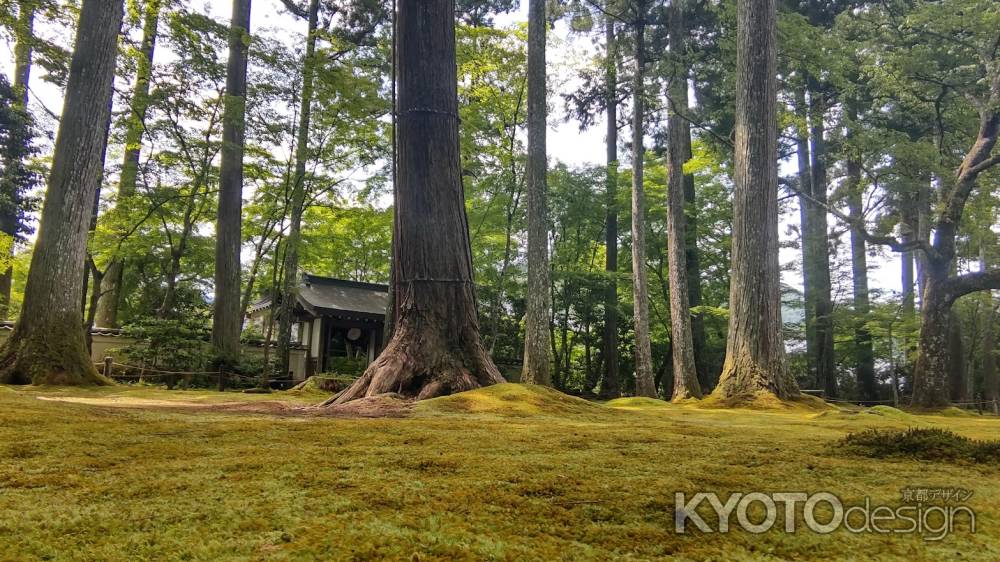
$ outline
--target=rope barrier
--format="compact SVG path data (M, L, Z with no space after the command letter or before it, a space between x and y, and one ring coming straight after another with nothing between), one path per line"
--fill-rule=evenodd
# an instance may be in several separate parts
M260 376L240 373L215 371L171 371L147 367L143 367L115 362L94 362L95 367L102 367L112 366L131 371L139 371L139 373L105 373L108 377L122 379L135 379L158 378L186 376L210 376L217 377L224 374L229 380L252 381L260 381ZM291 383L302 382L293 378L268 378L268 383Z

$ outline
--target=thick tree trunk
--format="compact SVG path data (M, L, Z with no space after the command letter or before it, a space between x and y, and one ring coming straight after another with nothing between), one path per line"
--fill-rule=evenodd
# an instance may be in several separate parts
M219 186L219 201L217 213L215 271L215 294L213 309L212 345L219 365L231 365L239 362L241 325L240 310L240 294L241 270L240 265L244 142L245 138L245 113L251 0L233 0L231 24L229 34L229 48Z
M958 230L966 204L976 185L980 174L1000 163L1000 158L991 155L1000 137L1000 112L995 112L995 105L980 106L980 127L975 141L956 170L955 175L942 189L935 224L934 244L923 252L921 313L922 319L917 362L914 374L914 404L923 407L940 407L948 404L949 392L949 380L958 362L950 351L949 338L951 331L951 307L955 300L967 294L979 291L1000 289L1000 270L991 270L952 276L955 265ZM992 79L992 101L1000 100L1000 73ZM925 229L924 224L930 220L921 220L921 231ZM924 232L918 232L922 241Z
M309 5L306 49L303 64L302 84L295 161L295 169L292 188L289 233L287 237L283 268L285 273L281 289L281 296L278 314L279 327L276 353L278 365L277 376L283 379L289 376L289 367L292 325L297 292L299 262L298 253L301 236L301 225L306 196L306 168L309 157L309 134L314 87L313 80L316 62L315 51L316 47L319 4L319 0L311 0ZM267 388L266 371L261 386Z
M636 2L637 22L635 26L636 40L635 54L636 66L633 82L632 161L632 253L635 337L635 364L636 392L637 396L657 397L652 364L649 324L649 300L646 265L645 230L644 160L645 149L644 144L644 82L645 60L644 52L645 10L645 1Z
M734 177L735 181L729 328L725 363L715 394L722 398L748 398L761 394L772 394L782 399L798 395L797 385L787 371L782 334L778 249L776 82L776 0L737 0L736 119L734 157Z
M866 242L861 229L864 221L860 163L850 158L847 162L848 200L851 217L855 223L851 230L852 281L855 318L855 327L854 338L856 358L855 372L862 398L866 400L878 400L878 390L875 378L875 362L872 335L866 325L871 311L868 279Z
M15 60L13 88L19 97L18 103L20 110L27 111L28 103L28 89L32 62L33 48L32 44L34 35L33 31L36 6L34 1L19 2L19 11L14 34L15 43L14 50ZM0 275L0 319L6 319L9 314L13 275L13 267L7 267ZM16 211L17 202L9 206L10 211L0 218L0 231L14 239L17 235L18 223ZM5 174L15 175L12 171L22 169L25 162L3 162ZM12 257L14 249L13 243L10 248L8 257Z
M684 33L683 11L675 2L668 8L670 53L674 60L668 86L670 100L668 106L669 132L669 164L667 222L667 249L669 272L669 293L674 384L671 398L676 401L691 398L700 398L702 394L696 367L690 308L688 261L689 238L686 221L686 177L683 168L689 157L690 143L690 132L686 123L677 113L687 109L687 79L685 70L679 59L684 51Z
M481 342L476 309L471 252L460 170L455 42L454 0L400 0L398 16L398 115L399 177L395 216L398 253L396 291L400 313L392 339L379 357L353 385L330 402L342 403L368 396L393 392L422 399L504 382Z
M947 270L940 272L940 268L927 268L920 311L921 315L921 326L914 384L914 392L913 403L921 407L936 408L949 406L950 390L951 348L950 343L952 302L948 297L945 286Z
M836 367L834 345L833 306L826 203L828 198L827 157L825 129L826 104L817 82L810 78L810 114L811 168L812 175L811 190L811 238L813 262L811 266L814 289L814 318L816 337L816 381L828 397L837 397Z
M12 334L0 349L0 382L19 384L90 384L108 382L94 369L87 351L80 308L87 244L87 233L95 194L101 181L106 138L109 125L118 36L123 16L123 1L85 0L82 4L77 35L67 85L65 103L56 143L40 225L27 281L22 312Z
M604 332L602 344L603 352L603 373L599 393L602 398L611 399L620 396L620 383L618 341L618 329L619 307L617 288L618 260L618 134L617 49L614 19L608 17L605 24L606 44L606 80L607 84L606 101L606 176L605 183L606 224L605 231L606 257L605 269L608 276L607 286L605 290Z
M159 16L162 0L148 0L145 5L145 11L143 23L143 34L137 61L136 80L128 116L125 141L125 152L119 182L116 205L135 195L136 190L142 139L145 129L146 114L150 102L149 94L154 52L158 33ZM104 327L117 327L119 306L121 302L125 264L121 256L114 256L106 269L100 289L100 295L94 321L96 325Z
M546 186L546 73L545 69L546 29L546 0L529 0L527 127L528 131L527 198L528 231L527 252L528 283L526 299L524 366L520 381L530 384L551 385L550 358L548 349L550 308L549 293L548 220Z

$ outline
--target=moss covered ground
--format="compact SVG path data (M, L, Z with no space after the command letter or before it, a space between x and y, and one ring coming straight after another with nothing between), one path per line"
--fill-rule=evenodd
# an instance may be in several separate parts
M706 408L630 398L599 404L519 385L503 385L420 403L403 419L351 419L309 415L307 407L328 396L318 391L262 395L127 388L67 389L0 386L0 560L612 560L1000 560L1000 468L993 464L939 463L902 458L879 459L847 454L836 445L847 434L868 429L942 428L973 439L997 439L1000 420L988 417L919 415L891 409L825 409L808 402L775 410ZM846 500L901 504L900 489L909 486L964 488L976 492L968 502L977 512L977 534L961 529L938 542L914 535L781 533L674 533L674 492L831 491Z

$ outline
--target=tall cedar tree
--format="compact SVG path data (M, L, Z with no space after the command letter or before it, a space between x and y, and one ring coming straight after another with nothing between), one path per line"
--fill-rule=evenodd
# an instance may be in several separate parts
M854 342L855 346L855 374L862 397L867 400L878 400L878 387L875 375L875 359L872 335L866 323L871 312L867 259L867 245L862 230L864 215L862 173L862 166L857 155L850 154L846 163L847 181L846 186L850 216L853 220L850 238L851 247L852 283L855 320ZM847 109L849 119L853 122L857 120L856 109L850 101ZM848 138L853 137L853 131L848 129Z
M689 289L688 254L690 238L687 231L686 202L686 183L688 178L683 169L690 156L690 130L688 122L683 119L679 112L688 110L687 73L682 60L685 47L684 9L680 0L673 0L668 10L669 42L671 62L671 71L668 77L668 141L669 165L667 215L667 248L669 272L669 291L674 384L672 399L677 400L702 397L695 360L695 347L693 341Z
M810 203L807 209L807 241L811 246L812 263L808 264L810 272L815 342L815 354L816 382L828 397L835 397L837 393L836 368L834 346L833 305L827 213L828 189L827 154L825 135L825 124L827 105L820 83L809 75L807 79L809 94L809 133L811 161Z
M762 394L771 394L783 399L798 395L798 388L787 370L781 330L778 241L776 83L776 0L737 0L736 81L734 176L735 180L729 327L726 358L715 394L724 399L746 399Z
M619 354L618 349L618 328L619 306L617 290L618 258L618 123L618 71L617 44L614 19L608 16L605 21L606 51L605 71L607 84L606 99L606 228L605 234L606 252L606 263L605 268L608 275L608 283L605 296L605 321L603 342L604 364L604 371L599 393L602 398L608 399L617 398L620 394Z
M229 55L227 69L226 93L224 105L223 140L221 152L219 199L216 229L215 288L212 341L215 354L221 365L231 365L239 361L242 319L240 315L240 294L241 274L240 265L243 171L247 74L251 0L233 0L232 17L229 35Z
M94 368L86 348L80 304L85 272L82 266L86 257L88 228L92 214L94 199L102 177L104 156L110 121L118 37L123 17L123 0L84 0L80 13L77 35L68 78L65 99L37 238L26 285L22 311L12 334L0 349L0 382L16 384L54 384L73 385L107 382Z
M527 251L528 282L526 300L524 364L521 381L530 384L551 385L549 346L551 306L549 280L547 189L546 111L546 0L529 0L527 125L528 133L527 198L528 232Z
M644 110L645 32L646 4L644 0L634 2L635 14L635 53L636 65L633 80L632 165L632 247L635 337L635 360L636 394L640 396L657 397L652 364L649 325L649 300L646 265L645 229L644 158Z
M454 0L399 0L397 18L397 49L398 181L395 205L396 256L394 281L399 314L392 338L383 352L358 380L328 403L339 404L365 397L393 392L422 399L504 382L480 339L468 226L460 168Z
M280 378L285 378L289 372L289 353L291 342L291 335L299 265L299 248L301 237L301 226L306 196L306 168L309 155L309 134L314 87L313 80L316 63L315 51L316 47L319 6L319 0L310 0L307 16L308 23L305 56L303 63L302 84L300 100L299 119L296 142L295 167L292 188L289 232L284 247L283 277L278 316L279 325L277 347L277 358L279 366L277 374Z
M120 204L135 195L139 170L141 146L145 127L146 115L150 102L150 87L155 46L158 34L159 17L162 6L162 0L148 0L145 4L145 11L143 19L143 33L137 59L136 78L126 123L125 150L119 181L116 204ZM116 327L118 323L118 312L122 297L122 286L125 267L124 260L119 256L114 256L106 271L101 285L98 304L94 321L95 325L103 327Z

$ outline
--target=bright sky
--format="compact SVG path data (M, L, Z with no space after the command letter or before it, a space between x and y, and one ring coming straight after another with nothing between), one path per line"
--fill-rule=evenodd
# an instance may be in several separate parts
M572 66L591 57L595 48L588 37L570 37L568 26L561 21L550 35L550 43L558 46L547 53L551 87L556 91L550 92L550 105L553 109L549 122L548 150L550 159L572 165L589 165L603 162L605 158L604 137L604 123L599 120L589 130L581 131L575 122L566 122L559 93L571 91L577 84L571 72ZM252 30L267 28L286 32L290 41L301 41L305 24L286 13L279 0L255 0L252 12ZM30 83L33 111L43 121L42 126L51 132L55 121L44 116L46 112L60 113L62 106L62 92L40 78L41 69L36 68ZM890 252L882 252L869 258L871 289L899 290L901 260ZM192 0L194 6L203 5L215 17L222 21L228 21L231 4L228 0L213 0L201 2ZM798 223L799 210L790 204L781 218L780 234L784 242L796 237L789 227ZM12 44L0 39L0 68L7 76L11 76L13 64ZM527 2L522 1L519 11L495 18L499 26L506 26L527 20ZM798 264L801 258L800 251L784 247L781 251L782 265ZM796 271L782 271L782 282L801 289L801 275ZM845 261L848 257L849 241L846 233L839 247L843 249L837 261ZM780 167L783 174L795 173L794 163L784 161ZM832 228L839 232L843 231L832 216L828 219ZM48 37L53 31L42 28L35 31ZM850 288L845 286L838 289L847 298ZM157 50L157 58L163 54Z

